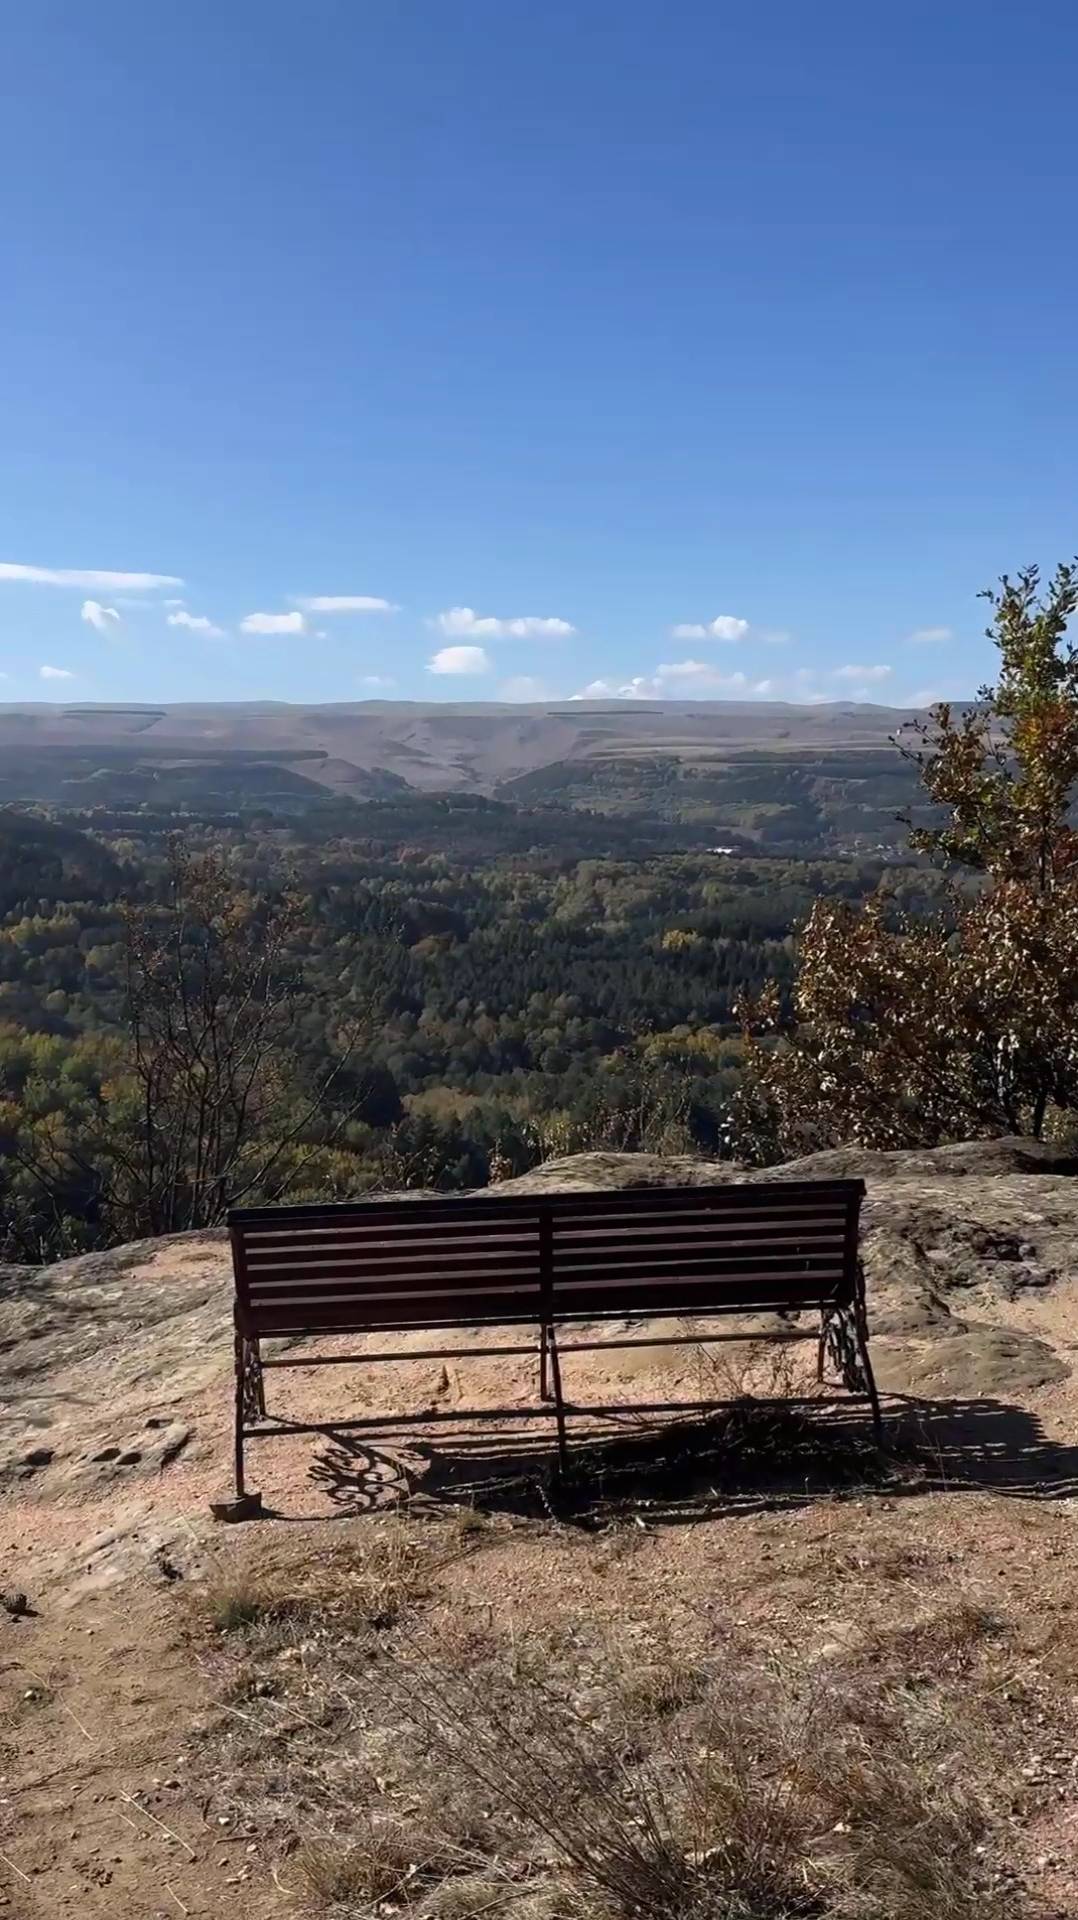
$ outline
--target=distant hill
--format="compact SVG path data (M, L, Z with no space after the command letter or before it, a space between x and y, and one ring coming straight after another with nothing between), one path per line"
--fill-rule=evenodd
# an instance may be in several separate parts
M120 883L121 871L112 855L87 835L66 825L0 809L0 913L5 913L21 901L40 900L52 905L66 900L113 897Z
M0 706L0 803L42 802L74 808L145 806L170 812L187 807L298 812L336 800L370 801L438 792L492 796L526 807L557 805L696 826L774 848L890 845L895 839L894 813L912 797L912 777L890 741L910 711L853 703L799 706L760 702L577 702L525 705L377 702L313 706L268 702L163 706L46 705Z

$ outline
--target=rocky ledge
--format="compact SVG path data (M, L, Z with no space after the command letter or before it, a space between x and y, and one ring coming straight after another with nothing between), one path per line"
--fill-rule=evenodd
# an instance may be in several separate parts
M1045 1401L1068 1377L1078 1345L1078 1157L1035 1142L999 1139L912 1153L828 1152L756 1174L704 1159L596 1152L554 1161L495 1190L509 1194L823 1177L861 1177L867 1185L863 1244L876 1371L885 1390L931 1400ZM169 1462L199 1450L197 1406L226 1400L231 1356L231 1275L227 1243L222 1233L197 1233L92 1254L44 1268L0 1267L0 1398L7 1412L0 1440L0 1479L14 1494L83 1498L123 1480L158 1475Z

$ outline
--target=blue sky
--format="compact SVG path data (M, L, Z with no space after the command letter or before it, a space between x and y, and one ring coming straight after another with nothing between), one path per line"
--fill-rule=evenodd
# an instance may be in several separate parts
M189 0L180 8L129 0L41 0L6 10L0 97L0 668L0 698L104 700L565 697L588 688L670 696L898 699L972 689L991 665L976 591L1005 568L1070 555L1078 544L1078 265L1073 244L1078 11L1061 0L731 4L721 0Z

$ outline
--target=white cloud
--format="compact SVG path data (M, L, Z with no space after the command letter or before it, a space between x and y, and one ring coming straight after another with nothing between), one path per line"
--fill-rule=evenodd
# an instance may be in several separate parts
M445 647L435 653L427 664L427 671L437 675L473 676L485 674L491 670L490 659L482 647L471 645Z
M111 625L121 625L121 616L116 608L104 605L92 599L88 599L83 602L80 618L101 633L109 633Z
M749 624L747 620L731 615L720 615L711 621L708 631L711 637L724 642L737 642L744 638L749 630Z
M247 615L240 621L240 631L246 634L277 635L302 634L307 630L304 616L300 611L285 613L255 612Z
M883 664L875 665L848 664L833 670L833 677L840 680L860 683L864 685L880 682L889 678L893 671L892 666Z
M185 605L183 598L177 597L168 597L163 602L165 607L177 608Z
M72 671L49 665L42 665L39 670L39 678L50 681L61 681L70 680L76 677Z
M935 645L947 643L954 638L953 630L946 626L929 626L914 630L907 637L907 642L913 644Z
M373 690L384 690L394 688L397 684L394 677L372 673L361 677L360 684Z
M937 687L928 687L917 690L906 697L902 704L914 708L924 708L933 706L944 700L951 698L945 691Z
M224 629L214 623L207 616L196 616L185 610L180 610L167 614L167 624L171 627L180 628L209 637L223 637Z
M692 697L721 697L731 694L756 694L771 690L769 681L752 682L741 670L726 675L712 663L688 659L678 662L660 664L655 670L653 685L657 693L688 694Z
M19 582L94 589L141 592L163 587L181 586L183 582L179 577L144 573L73 569L52 569L9 563L0 563L0 581Z
M521 616L510 618L479 617L473 608L460 605L437 614L434 625L449 638L559 638L571 636L576 630L569 622L556 617Z
M681 640L697 640L714 639L722 642L735 643L745 639L750 630L750 624L745 618L721 613L708 623L685 623L674 626L671 631L671 637Z
M569 697L573 700L598 699L634 699L655 697L655 687L653 682L644 676L636 676L627 682L620 684L601 679L590 682L584 689Z
M500 685L497 696L503 701L527 703L536 702L545 702L551 697L548 689L542 681L532 676L522 675L512 677Z
M684 661L660 663L651 675L638 675L621 684L603 680L594 681L572 698L581 699L604 698L634 699L706 698L764 698L773 695L776 685L769 679L753 680L742 671L725 674L714 663L689 658Z
M348 613L396 612L400 610L398 605L383 598L353 595L335 596L330 594L305 597L293 596L294 604L306 611L325 614Z

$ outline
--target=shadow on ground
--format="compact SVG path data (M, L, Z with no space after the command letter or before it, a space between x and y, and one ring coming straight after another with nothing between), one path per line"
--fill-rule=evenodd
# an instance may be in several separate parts
M1034 1501L1054 1501L1078 1494L1078 1448L1047 1440L1033 1413L1000 1401L903 1401L889 1405L886 1445L878 1447L864 1409L839 1403L801 1407L739 1402L718 1412L661 1418L626 1413L572 1439L569 1470L558 1475L549 1433L458 1430L433 1439L386 1428L377 1438L327 1429L310 1469L310 1481L342 1516L400 1504L418 1512L449 1506L595 1528L635 1517L648 1524L690 1524L717 1517L794 1508L824 1499L981 1491Z

